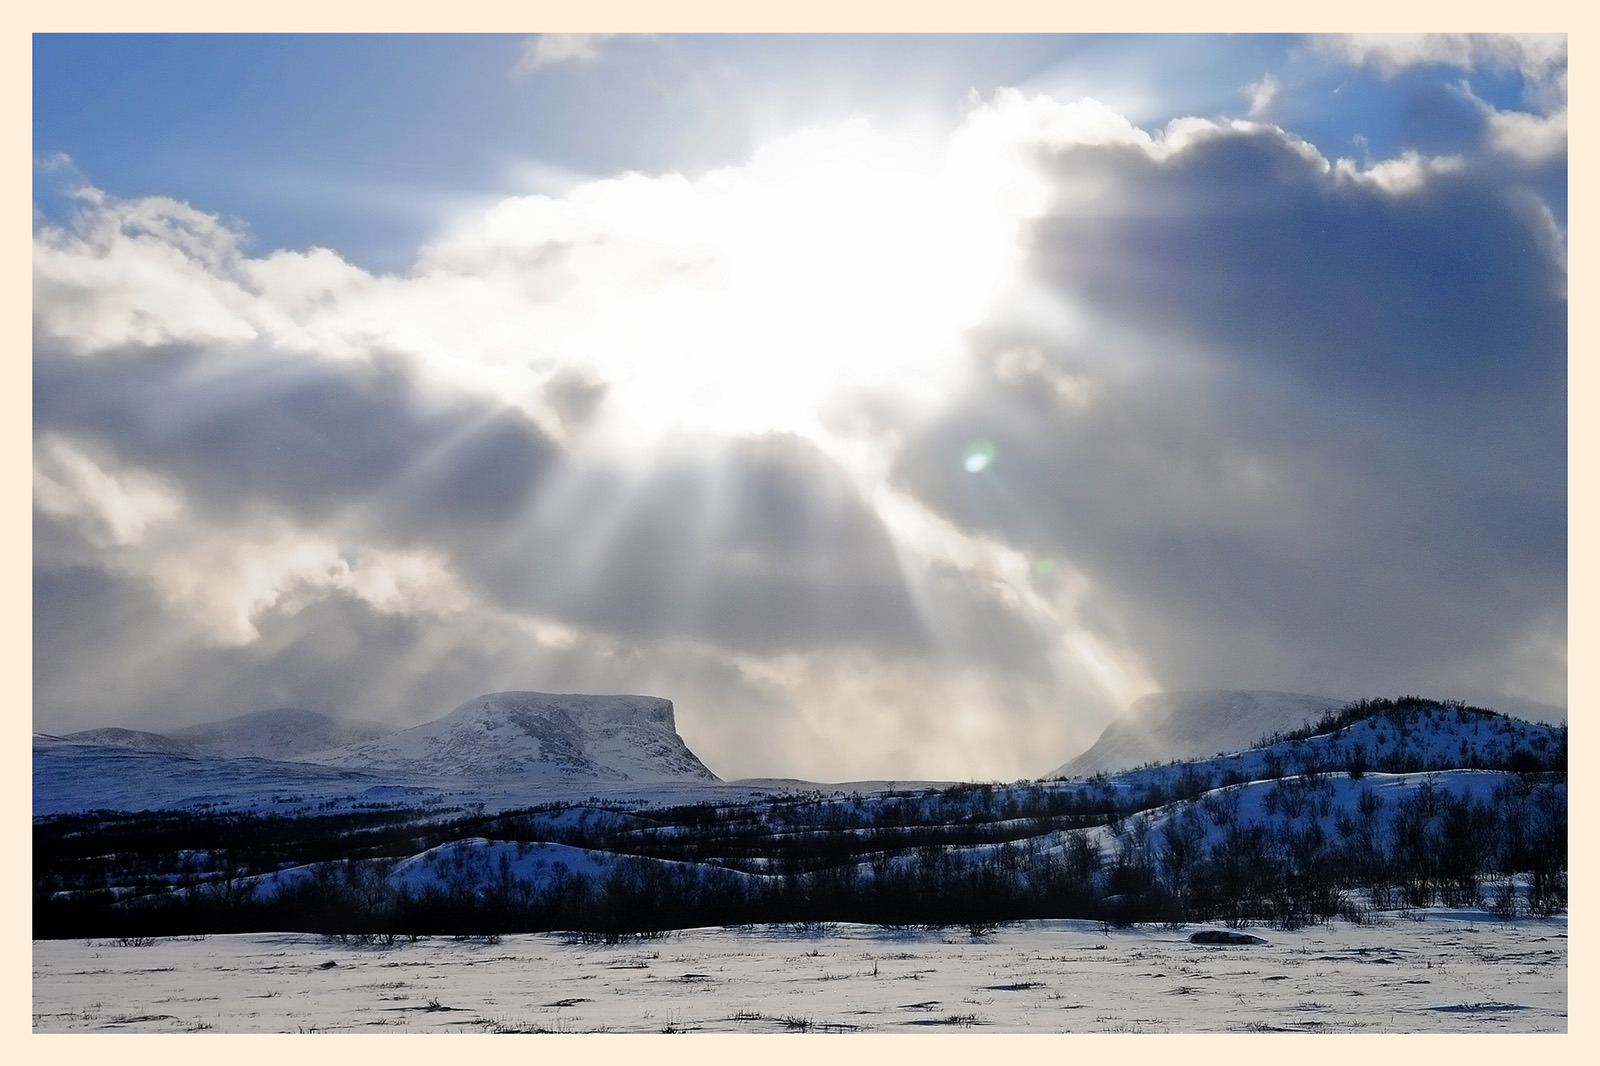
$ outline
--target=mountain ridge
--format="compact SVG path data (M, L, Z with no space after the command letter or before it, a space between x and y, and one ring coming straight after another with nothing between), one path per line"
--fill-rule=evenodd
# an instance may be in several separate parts
M392 728L375 722L346 721L323 712L294 707L277 707L243 714L220 720L176 729L165 735L187 747L192 753L226 758L253 757L273 759L289 759L323 749L339 747L374 739L393 732Z
M508 690L474 697L439 719L369 741L303 755L298 760L322 765L441 776L605 781L718 780L677 734L672 701L657 696L560 694Z
M1195 690L1152 693L1135 700L1123 714L1109 724L1092 746L1044 776L1052 778L1081 776L1130 769L1147 763L1199 758L1242 750L1273 734L1295 729L1341 707L1346 701L1321 696L1266 690Z

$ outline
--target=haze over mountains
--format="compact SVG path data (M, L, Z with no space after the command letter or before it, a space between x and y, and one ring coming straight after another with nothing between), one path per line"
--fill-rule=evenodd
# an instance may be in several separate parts
M1567 731L1464 705L1411 697L1363 700L1327 709L1313 722L1262 747L1075 779L985 783L719 783L676 737L669 703L648 697L498 693L474 699L434 723L309 759L337 758L352 765L177 755L39 738L35 743L36 901L49 936L121 935L132 921L164 936L251 921L262 929L311 929L389 920L431 933L553 928L620 932L766 921L859 921L894 925L1008 920L1045 913L1106 921L1271 920L1295 925L1366 907L1480 906L1493 879L1501 915L1558 913L1565 905ZM1211 693L1197 703L1223 724L1247 706L1307 711L1317 698L1269 693ZM410 766L464 774L457 778L408 772Z
M1147 764L1208 757L1242 751L1276 734L1295 730L1341 707L1348 701L1307 694L1260 690L1215 690L1207 691L1153 693L1136 700L1123 715L1110 723L1091 747L1044 776L1052 778L1067 778L1127 770ZM1506 698L1489 708L1528 721L1551 725L1566 723L1565 709L1532 701Z
M62 736L60 740L107 745L135 750L234 758L291 759L320 750L360 743L392 732L391 728L375 722L348 722L318 711L285 707L264 710L162 733L113 727L80 731Z
M345 722L319 712L288 708L263 711L163 734L118 728L87 730L63 736L34 735L34 815L68 810L141 809L201 805L248 806L261 803L311 803L345 799L361 802L423 801L461 795L463 788L508 803L598 787L718 785L719 780L678 737L671 700L647 696L558 695L529 692L503 692L476 697L438 720L397 732L369 722Z
M1242 750L1271 734L1294 729L1340 707L1344 701L1313 695L1267 691L1222 690L1218 691L1152 693L1135 701L1122 716L1112 722L1089 749L1055 769L1048 777L1072 777L1133 768L1146 763L1205 757Z
M727 787L678 736L671 700L639 695L562 695L531 692L500 692L474 698L434 721L396 732L376 723L344 721L316 711L282 707L163 733L117 728L87 730L60 737L37 734L34 745L34 815L70 810L145 809L202 804L242 806L264 803L376 802L475 799L506 805L565 795L669 788L678 793ZM1043 777L1081 777L1246 750L1270 735L1294 730L1340 709L1341 700L1279 691L1238 691L1156 693L1138 700L1087 749ZM805 788L814 782L763 777L735 783L745 790ZM1560 708L1543 708L1545 721L1564 721Z

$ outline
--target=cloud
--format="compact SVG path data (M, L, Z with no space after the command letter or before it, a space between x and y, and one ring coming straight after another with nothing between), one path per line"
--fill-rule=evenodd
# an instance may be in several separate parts
M1568 117L1565 109L1547 116L1491 109L1489 116L1489 139L1493 148L1528 163L1541 163L1566 153L1568 134Z
M1262 686L1314 691L1505 691L1508 684L1564 700L1564 672L1523 652L1532 632L1560 632L1565 606L1565 272L1557 243L1521 196L1468 162L1407 156L1365 169L1325 160L1271 127L1220 126L1142 145L1063 147L1048 162L1063 194L1031 234L1033 290L978 341L988 375L899 454L899 483L963 527L1077 566L1086 579L1081 610L1096 631L1140 651L1151 674L1166 688ZM992 440L996 458L976 479L953 460L973 438Z
M177 519L182 506L172 490L156 479L138 472L110 473L72 443L53 433L36 442L34 454L33 489L35 507L46 516L72 524L87 543L103 548L132 544L143 538L148 527Z
M295 703L412 725L493 688L655 692L675 699L687 739L721 775L1016 776L1059 765L1128 701L1155 687L1270 687L1348 694L1501 692L1565 702L1565 261L1538 167L1472 152L1414 152L1357 166L1261 122L1188 119L1147 131L1093 99L1067 103L1008 90L971 104L951 136L931 143L854 122L799 131L736 165L695 176L634 174L581 183L563 195L510 197L438 235L405 273L371 274L326 249L251 255L242 227L168 198L122 200L86 187L72 223L37 229L34 260L36 718L42 725L174 724Z
M431 647L456 647L444 624L500 646L559 633L567 653L495 661L476 686L642 688L741 676L735 665L791 656L861 654L926 688L938 671L1008 670L1041 691L1049 681L1051 637L1026 619L980 558L949 563L902 548L856 473L811 437L785 431L723 440L705 431L596 443L590 432L623 388L669 417L695 414L632 380L654 358L670 373L697 371L674 352L640 347L633 363L590 361L586 351L530 373L512 363L509 389L496 367L524 343L514 327L477 339L461 304L488 298L523 316L572 305L544 325L588 327L591 306L607 297L645 301L675 247L641 240L632 217L686 188L670 177L657 189L626 181L580 195L575 216L547 198L503 204L499 217L531 209L541 222L458 230L428 249L410 276L372 277L324 250L249 258L236 230L184 204L90 196L74 228L41 232L36 265L35 426L41 435L40 564L54 574L94 575L155 602L188 673L217 676L185 696L130 683L118 716L156 705L203 718L229 696L228 676L276 703L325 701L363 716L415 721L448 708L424 705L459 668L412 653L412 633L425 630ZM377 677L366 663L322 662L288 634L354 611L373 642L364 654L424 674L407 690ZM89 704L70 669L39 691L41 715L82 714ZM908 765L940 766L945 733L910 728L897 746ZM705 668L684 681L670 668L642 669L689 641ZM765 701L803 720L809 700L768 685ZM147 525L159 517L164 532L112 553L104 543ZM744 772L764 772L755 757L801 759L798 749L748 746ZM745 690L727 687L703 696L730 722ZM155 283L173 295L165 304L127 287ZM271 662L302 684L266 684ZM837 755L806 753L818 773ZM93 471L72 466L80 454L100 457ZM575 674L572 658L606 665Z
M1532 80L1545 80L1567 64L1567 36L1563 34L1405 33L1318 35L1312 39L1314 48L1356 64L1372 64L1387 78L1408 67L1420 65L1447 65L1469 70L1481 68L1516 69Z
M169 603L155 585L136 576L92 565L35 569L35 705L59 731L110 723L170 728L273 706L301 706L359 718L379 718L403 727L433 718L486 689L524 688L541 679L582 684L581 680L539 668L543 646L529 629L469 611L454 615L386 611L344 588L295 605L271 604L252 617L253 639L218 643L214 626Z
M1452 34L1379 34L1323 35L1313 38L1313 48L1355 64L1375 67L1385 79L1418 65L1446 65L1469 71L1517 71L1525 81L1524 95L1532 110L1519 111L1496 108L1477 98L1464 82L1454 94L1475 105L1486 124L1487 147L1528 165L1542 164L1565 155L1567 140L1567 38L1565 34Z
M1269 73L1260 80L1243 87L1242 92L1249 100L1250 104L1248 114L1251 119L1262 119L1268 116L1280 95L1281 87L1276 78Z
M610 33L545 33L531 36L525 41L513 74L516 78L525 76L543 68L564 63L593 63L599 60L608 41L622 35Z
M401 360L377 353L360 363L243 347L129 346L89 360L49 341L36 348L34 411L36 424L98 440L132 462L179 478L196 505L209 513L238 514L266 506L290 512L304 521L323 521L381 496L396 513L478 527L512 516L556 460L559 448L519 411L421 381Z
M302 528L277 516L252 515L230 523L194 511L180 493L146 471L98 463L72 440L51 433L35 450L35 504L43 518L43 566L91 566L135 580L153 589L168 609L190 617L216 645L243 645L258 639L257 620L268 611L294 612L333 593L351 596L386 614L455 614L468 604L445 563L432 552L388 549L368 539L359 545L344 543L330 533Z

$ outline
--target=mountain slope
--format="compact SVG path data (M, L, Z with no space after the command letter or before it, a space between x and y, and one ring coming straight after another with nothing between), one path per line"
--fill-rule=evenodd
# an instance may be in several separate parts
M393 731L377 723L343 721L321 712L296 708L274 708L172 731L167 737L191 753L229 758L254 757L280 760L375 739Z
M74 732L54 739L79 744L89 744L120 748L136 751L161 752L171 754L194 754L194 749L187 744L160 733L116 727L105 727Z
M32 752L32 808L34 818L91 811L141 811L193 809L260 809L289 814L329 804L369 807L388 804L420 805L440 802L440 790L423 788L357 770L248 758L226 758L160 750L35 737Z
M1340 707L1342 701L1312 695L1267 691L1223 690L1155 693L1136 700L1123 715L1111 723L1090 748L1045 776L1054 778L1083 776L1128 769L1148 763L1205 757L1245 749L1269 735L1294 729Z
M477 697L437 720L376 740L303 756L303 760L331 766L384 770L440 777L615 781L718 780L677 736L671 700L635 695L563 695L528 692L500 692Z

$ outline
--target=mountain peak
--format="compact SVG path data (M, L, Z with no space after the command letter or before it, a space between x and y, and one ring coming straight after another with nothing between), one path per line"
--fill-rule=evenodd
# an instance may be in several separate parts
M166 735L194 753L226 757L257 757L273 759L288 759L324 749L348 745L377 738L389 732L389 728L376 723L343 721L323 712L291 707L281 707L247 713L223 720L195 725L172 731Z
M566 694L508 691L474 697L439 719L377 740L311 755L305 760L336 766L396 770L428 776L606 781L717 780L677 735L672 701L653 696Z

